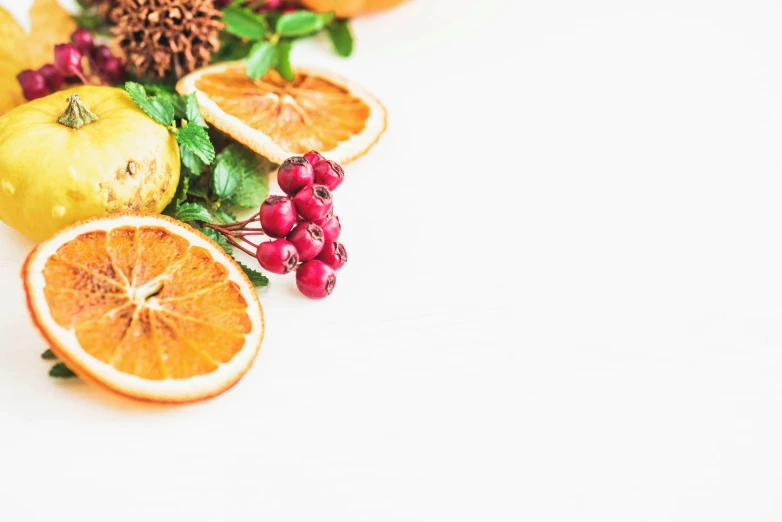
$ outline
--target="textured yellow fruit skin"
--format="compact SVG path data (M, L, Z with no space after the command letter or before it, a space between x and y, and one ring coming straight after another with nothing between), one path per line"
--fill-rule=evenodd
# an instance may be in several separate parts
M81 86L56 93L22 105L0 117L0 220L25 235L37 240L46 239L61 228L90 217L121 211L136 211L160 213L174 197L180 174L180 158L176 139L169 131L141 111L124 91L116 88L96 86ZM73 93L78 94L85 106L98 116L99 120L77 129L71 129L56 122L67 106L67 97Z

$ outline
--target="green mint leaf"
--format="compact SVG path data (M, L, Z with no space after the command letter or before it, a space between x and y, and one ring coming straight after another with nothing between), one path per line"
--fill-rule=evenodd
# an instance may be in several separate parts
M268 278L261 273L252 269L237 261L239 265L248 277L253 285L256 287L261 287L268 286L269 282Z
M252 46L255 42L249 41L245 41L224 31L220 33L221 46L218 52L212 55L212 63L227 61L232 61L239 60L247 56Z
M256 14L249 9L243 8L238 4L234 4L228 6L223 9L223 16L222 20L225 24L225 31L238 37L259 40L263 38L268 31L267 23L263 17Z
M201 127L207 128L208 126L202 116L195 92L193 92L185 97L186 103L185 111L187 120L191 123L193 123Z
M200 182L195 185L188 188L188 194L197 198L207 199L209 196L209 192L208 185Z
M212 170L212 178L211 185L214 193L220 200L229 198L235 193L239 185L241 173L233 169L231 164L226 161L218 161Z
M102 22L102 20L100 16L96 14L86 13L80 13L78 14L74 14L73 17L79 27L84 28L89 30L93 30L100 26Z
M52 360L57 359L57 356L49 349L46 350L46 351L41 354L41 358L45 360Z
M183 145L179 145L181 163L194 175L199 176L203 173L205 166L198 156L197 156L188 148Z
M277 57L276 46L269 42L265 41L256 43L252 48L248 56L246 64L246 73L248 77L255 80L261 78L275 65Z
M233 248L223 235L211 228L204 227L200 229L202 233L214 241L229 255L233 253Z
M329 38L337 54L343 57L348 57L353 53L354 40L348 20L336 20L327 27Z
M71 370L62 362L58 362L50 368L49 374L51 377L60 378L71 378L76 377L76 374Z
M292 44L290 41L281 41L277 47L277 63L275 68L280 74L284 78L289 81L294 81L294 73L290 61L290 55Z
M174 120L174 108L168 100L148 97L143 86L134 82L125 82L125 89L133 101L149 116L162 125L167 127L171 126Z
M214 220L210 212L203 206L197 203L184 203L177 208L174 218L184 222L188 222L199 221L209 223L213 223Z
M224 200L223 204L247 208L256 208L265 200L269 193L268 180L268 174L273 168L273 164L261 156L238 144L234 143L225 148L220 154L217 161L231 166L239 180L239 185L232 196Z
M229 211L223 207L218 207L212 211L215 216L222 224L226 224L236 222L237 220L236 216Z
M205 129L193 123L188 123L187 125L176 132L176 140L189 149L205 164L211 164L215 157L215 151L213 146Z
M316 13L308 11L297 11L284 14L276 21L276 32L285 37L294 37L303 36L317 32L321 30L334 19L334 13Z
M188 194L190 182L190 176L186 172L182 172L180 176L180 180L175 196L174 200L174 204L178 207L186 201Z

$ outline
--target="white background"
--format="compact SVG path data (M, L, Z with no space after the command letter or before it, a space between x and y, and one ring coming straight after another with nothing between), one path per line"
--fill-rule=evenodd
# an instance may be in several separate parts
M113 397L82 383L51 380L39 355L46 347L27 319L18 271L33 243L0 224L0 520L356 521L779 521L782 517L782 126L782 5L777 1L480 1L418 0L396 10L356 21L357 54L346 61L332 55L325 39L296 47L293 63L318 64L342 73L374 92L389 109L389 131L369 155L347 167L348 178L336 197L350 259L331 298L313 303L297 295L292 278L277 278L261 296L267 319L267 336L256 364L236 388L207 403L177 408L149 407ZM3 0L18 14L30 1Z

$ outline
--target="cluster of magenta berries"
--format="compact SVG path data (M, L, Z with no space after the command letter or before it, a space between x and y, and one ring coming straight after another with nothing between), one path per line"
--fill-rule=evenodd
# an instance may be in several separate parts
M82 57L87 57L91 71L99 77L103 83L114 84L121 83L125 78L125 63L113 54L107 45L95 45L92 33L80 27L71 34L71 42L55 45L54 50L54 63L45 65L37 70L25 70L18 74L17 78L22 88L26 100L33 100L58 91L64 83L89 83L82 68Z
M254 12L259 13L270 11L289 12L302 9L294 2L279 0L266 0L265 2L251 1L246 1L243 5L248 8L252 8ZM233 0L214 0L214 3L217 8L221 9L227 6L233 2Z
M336 271L343 267L347 261L347 253L344 246L337 240L341 230L339 218L334 214L332 193L344 180L344 171L337 163L325 159L319 152L312 151L303 156L292 157L283 162L278 171L277 181L285 196L279 195L270 196L262 204L258 213L248 220L221 226L207 225L223 234L231 244L256 257L261 266L272 273L285 274L295 271L297 287L305 296L316 299L324 298L332 292L336 282ZM249 241L246 237L263 234L272 239L257 245ZM253 246L254 252L238 242ZM260 228L251 227L256 222L260 222Z

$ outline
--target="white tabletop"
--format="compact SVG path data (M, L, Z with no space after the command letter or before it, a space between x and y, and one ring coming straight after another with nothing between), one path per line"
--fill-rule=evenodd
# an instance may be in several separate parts
M51 380L39 355L46 347L27 317L18 272L33 243L0 224L0 520L191 521L600 521L779 521L782 517L782 199L782 5L778 1L712 2L694 0L622 1L419 0L393 11L355 21L356 55L346 61L331 54L325 39L295 46L293 61L330 68L365 86L385 103L390 115L388 133L368 155L351 165L335 200L350 258L331 297L317 303L298 296L292 278L278 277L261 293L268 333L255 366L236 388L211 401L187 407L159 408L118 399L81 382ZM30 0L0 0L19 14Z

